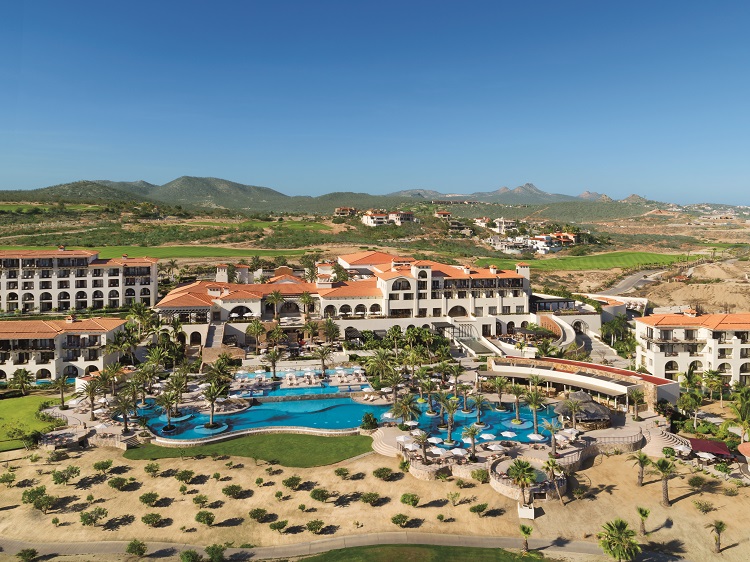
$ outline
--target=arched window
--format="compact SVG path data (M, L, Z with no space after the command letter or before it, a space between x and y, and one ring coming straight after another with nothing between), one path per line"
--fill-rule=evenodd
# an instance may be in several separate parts
M75 299L78 300L85 300L87 297L86 293L83 291L78 291L75 296Z
M411 285L409 281L405 279L397 279L392 286L393 291L411 290Z
M135 297L136 295L135 290L131 288L127 288L129 289L126 289L125 294L126 297Z
M421 279L426 279L427 277L427 272L423 270L418 273L418 278Z
M722 374L727 374L731 373L731 365L728 363L723 363L718 366L717 370Z
M697 361L690 362L689 369L697 373L699 373L703 372L703 365L701 361Z
M150 289L148 288L142 288L140 291L140 296L150 296Z
M18 301L18 295L15 293L13 292L8 294L7 299L9 301Z
M507 323L506 328L506 333L511 335L515 334L515 322L511 321Z
M665 367L665 371L671 372L673 371L677 371L679 370L678 365L676 361L670 361L666 363Z
M466 310L464 307L460 306L453 306L448 312L448 316L453 317L463 317L468 315Z
M7 380L7 375L4 371L0 370L0 380Z
M366 306L363 304L357 304L355 308L355 314L362 316L366 315L367 310Z
M199 346L201 345L202 337L200 333L196 331L197 332L192 332L190 336L190 345L193 346Z
M103 292L98 290L96 291L94 291L92 297L94 299L103 299Z
M25 293L24 295L23 293L22 300L24 302L29 302L34 300L34 295L31 293Z
M58 294L58 300L62 301L66 301L70 300L70 294L67 292L63 291Z
M68 365L64 368L63 372L63 375L67 377L77 377L79 372L78 368L72 365Z
M740 366L740 373L750 373L750 363L745 363Z
M113 299L119 299L119 291L115 290L110 290L108 294L108 298Z
M40 369L36 374L36 378L37 380L44 379L51 379L51 372L47 369Z
M378 304L374 304L370 306L370 313L376 314L381 312L381 306Z
M47 292L45 292L40 295L40 301L50 301L52 300L52 296L51 293Z
M340 307L339 311L341 315L349 315L352 313L352 309L350 305L346 304Z
M336 315L336 310L335 306L331 305L329 305L325 307L324 312L324 316L328 317L332 317Z

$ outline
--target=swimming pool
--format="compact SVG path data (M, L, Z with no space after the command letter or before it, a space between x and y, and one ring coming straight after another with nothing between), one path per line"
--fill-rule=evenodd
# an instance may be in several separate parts
M312 386L285 388L281 388L281 383L276 384L272 387L252 390L242 390L230 392L231 396L235 396L243 398L270 396L290 396L309 395L339 393L357 392L362 391L371 391L370 386L366 383L356 383L333 386L326 382L322 382L320 386Z

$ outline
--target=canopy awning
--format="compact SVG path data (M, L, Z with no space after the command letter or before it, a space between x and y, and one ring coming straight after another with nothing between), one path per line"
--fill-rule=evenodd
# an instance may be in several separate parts
M703 439L699 439L689 438L692 450L695 452L704 452L713 454L719 456L727 457L732 455L730 451L725 443L720 441L714 441Z

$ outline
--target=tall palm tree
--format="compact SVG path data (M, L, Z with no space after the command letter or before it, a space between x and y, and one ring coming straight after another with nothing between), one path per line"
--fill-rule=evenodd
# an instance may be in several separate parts
M628 459L634 461L634 466L637 466L639 470L638 473L637 484L639 488L643 486L644 473L646 468L651 465L651 459L644 453L640 451L629 456Z
M535 374L531 374L528 379L529 387L530 389L537 388L541 388L545 381L543 376Z
M597 534L600 546L606 553L619 562L633 560L637 554L641 553L641 548L635 538L636 534L623 519L618 518L604 524L601 532Z
M472 385L466 384L460 384L455 387L456 393L462 395L463 399L463 406L462 411L465 413L469 413L471 410L468 395L473 389Z
M556 440L555 436L562 427L556 419L550 420L544 420L542 426L544 430L550 433L551 447L552 451L551 453L552 457L557 457L557 449Z
M341 332L340 327L333 319L329 317L324 320L322 329L325 339L327 343L331 343L339 338Z
M696 391L689 391L689 392L682 394L677 401L677 405L683 412L688 413L693 417L693 425L694 429L697 428L697 419L701 404L702 404L702 398Z
M421 412L416 401L416 395L412 394L406 394L396 401L393 404L390 411L396 418L401 418L402 423L419 417Z
M521 489L521 498L522 504L526 505L525 489L536 483L536 472L529 462L517 458L508 468L507 473L513 483Z
M519 529L522 535L523 541L522 548L521 550L523 554L528 553L529 549L529 545L528 541L533 531L533 527L523 524L519 525Z
M245 334L252 337L255 342L255 354L257 355L259 352L259 347L260 337L266 333L265 327L262 321L256 318L251 321L245 331Z
M265 299L267 303L273 304L274 308L274 320L277 320L279 316L279 305L286 301L285 299L279 290L275 290L268 294Z
M711 369L709 370L705 370L702 374L702 383L709 391L709 398L713 400L713 395L715 391L718 392L720 400L720 405L723 409L723 379L718 370Z
M524 398L532 413L534 433L538 433L538 410L544 406L545 402L545 395L537 388L528 389L524 394Z
M446 406L451 400L452 396L446 392L441 391L436 393L435 394L435 400L439 408L440 422L439 427L446 427L445 415L446 411Z
M167 262L166 266L170 276L172 282L174 282L175 276L174 278L174 273L178 268L178 263L176 259L172 258Z
M145 304L140 302L135 302L130 306L127 318L128 321L134 323L136 326L136 334L140 343L144 330L150 319L153 313L149 307Z
M634 389L629 392L629 400L633 407L633 416L635 421L640 421L639 410L639 405L644 402L645 394L642 390L638 389Z
M316 360L320 361L322 375L325 376L327 366L331 359L334 353L334 349L329 346L320 346L311 352L311 356Z
M13 374L13 377L8 386L20 390L23 396L27 395L30 388L35 384L35 376L25 368L21 368L16 370Z
M498 395L498 400L502 402L502 395L503 393L509 385L509 379L503 376L497 376L492 378L490 382L491 387Z
M559 485L557 480L557 476L563 473L563 469L561 465L554 459L548 459L543 465L542 467L548 477L553 483L560 501L561 505L565 505L563 498L560 492Z
M472 401L473 406L476 410L476 420L475 425L482 427L485 425L481 420L482 412L490 409L491 405L488 399L481 393L474 394Z
M95 421L96 419L94 412L95 409L96 399L100 389L100 386L97 379L93 379L84 383L76 394L81 397L86 398L89 402L91 412L90 415L90 421Z
M60 404L61 408L65 406L64 394L67 387L70 386L67 381L65 376L59 376L59 377L51 381L50 388L56 390L60 392Z
M320 329L320 325L318 321L313 320L309 320L302 326L303 333L308 334L309 339L311 340L318 335Z
M176 370L169 378L166 384L166 390L176 392L177 404L182 403L182 396L187 387L188 381L187 373Z
M509 393L514 396L515 418L515 423L520 423L520 398L525 394L526 390L524 386L517 384L512 384L508 389Z
M429 438L429 434L423 431L413 436L414 442L420 446L422 450L422 455L424 459L427 459L427 455L426 450Z
M420 390L424 391L427 395L427 400L428 408L427 413L430 415L434 415L435 413L433 409L433 403L432 399L434 394L437 390L437 386L435 382L429 379L428 379L421 383Z
M277 364L285 358L286 353L280 350L276 349L270 349L264 356L261 361L265 364L270 366L272 371L272 375L274 379L276 378L277 368Z
M471 445L471 457L476 459L476 439L482 431L482 429L473 424L471 425L464 426L462 433L462 438L466 438L470 439Z
M452 432L454 425L454 418L459 409L458 399L452 398L444 405L445 412L448 416L447 437L445 441L446 444L453 444Z
M647 533L646 532L645 523L650 514L650 510L646 508L637 506L636 510L640 520L639 534L644 537Z
M381 380L391 373L395 372L395 364L393 354L387 349L380 348L375 350L375 353L367 359L365 365L368 375L380 378Z
M722 428L737 427L741 429L741 439L744 443L750 433L750 387L742 387L733 395L734 399L728 406L732 416L722 424Z
M271 330L266 333L266 339L269 343L275 347L277 347L280 341L284 339L286 335L280 325L275 325Z
M209 387L205 388L203 392L204 398L209 404L210 408L210 412L209 423L205 426L212 429L215 425L213 420L215 411L215 404L218 398L222 397L226 392L226 387L215 382L212 382Z
M100 372L99 377L103 385L106 385L105 380L111 386L111 393L114 397L117 393L117 385L121 380L124 374L122 367L122 365L117 362L106 365Z
M714 522L706 525L706 528L710 529L710 532L714 534L714 552L718 554L721 553L721 535L727 530L727 526L724 522L719 520L715 520Z
M671 503L669 497L669 481L676 473L676 467L674 463L666 459L659 459L651 463L652 468L649 473L657 475L662 479L662 498L661 505L665 507L670 507Z
M397 397L398 387L399 385L404 384L406 380L399 371L394 370L386 375L384 378L381 378L381 384L391 388L391 390L393 397L393 402L395 403Z
M577 425L577 414L581 412L583 406L581 400L572 399L564 400L564 404L571 416L571 420L573 425L573 429L576 429Z
M163 409L167 418L167 424L163 429L167 431L174 429L176 427L171 424L171 419L174 410L178 403L177 393L174 391L166 391L157 397L156 404Z
M136 406L138 390L138 386L131 382L127 384L121 393L115 397L114 401L110 406L111 413L122 417L123 421L123 435L129 432L128 424L130 416L136 411Z
M694 367L691 365L686 372L677 374L677 377L681 385L689 391L694 390L699 390L702 385L702 378L700 373L696 372Z
M304 314L305 319L309 319L310 314L309 314L311 306L316 302L314 298L309 291L305 291L300 294L299 301L303 306Z

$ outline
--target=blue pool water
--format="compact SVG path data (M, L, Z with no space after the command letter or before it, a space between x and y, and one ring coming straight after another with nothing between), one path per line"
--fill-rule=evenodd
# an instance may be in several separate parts
M35 384L40 386L45 385L51 384L52 381L49 379L43 379L35 381ZM66 383L70 385L71 385L75 384L76 378L74 377L70 377L66 378Z

